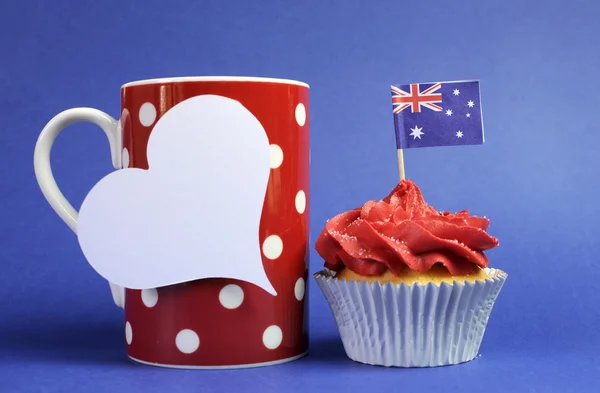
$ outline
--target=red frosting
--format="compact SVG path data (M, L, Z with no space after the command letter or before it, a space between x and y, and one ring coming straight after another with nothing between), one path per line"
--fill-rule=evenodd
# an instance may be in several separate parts
M388 269L397 275L406 267L421 272L428 271L436 262L444 265L452 275L466 274L472 271L474 264L481 267L487 267L489 260L483 252L498 245L498 240L486 233L489 223L489 219L472 216L465 210L455 214L447 212L438 212L425 202L418 187L411 180L402 180L383 201L369 201L361 207L338 215L330 220L316 242L316 250L324 258L326 267L337 272L346 267L358 274L365 276L382 274Z

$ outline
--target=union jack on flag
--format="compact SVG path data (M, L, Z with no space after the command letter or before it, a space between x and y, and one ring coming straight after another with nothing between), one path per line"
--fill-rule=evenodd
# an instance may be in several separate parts
M391 86L392 92L392 102L394 106L394 110L393 113L396 114L410 107L412 113L417 112L421 112L421 107L423 106L434 111L442 111L442 107L435 104L442 102L442 95L438 91L442 85L441 83L437 83L421 91L420 90L420 84L410 84L410 93L403 90L395 86Z
M475 80L453 81L427 83L417 83L391 86L393 110L397 145L398 149L437 146L475 145L484 143L484 139L479 82Z

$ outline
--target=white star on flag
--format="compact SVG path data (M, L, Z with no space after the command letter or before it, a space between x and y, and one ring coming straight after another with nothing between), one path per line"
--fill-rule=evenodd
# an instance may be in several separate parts
M469 100L467 104L468 106L469 107L474 107L474 103L471 99L470 102Z
M454 95L456 96L460 95L460 91L458 89L454 89L453 92Z
M471 117L470 113L468 113L467 112L466 117L470 118L468 117Z
M463 133L462 131L458 131L456 134L456 135L458 138L462 138L463 137Z
M447 111L446 109L446 114L447 116L451 116L453 113L453 111L449 109Z
M421 131L423 127L419 128L419 127L415 125L415 127L411 129L412 133L411 131L410 136L413 136L413 140L414 139L418 138L421 139L421 136L425 134Z

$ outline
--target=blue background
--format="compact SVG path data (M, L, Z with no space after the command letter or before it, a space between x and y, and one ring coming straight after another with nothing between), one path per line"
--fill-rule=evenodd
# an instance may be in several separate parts
M112 392L262 391L392 391L583 392L597 391L600 368L600 272L598 268L600 245L600 172L598 103L600 56L600 5L595 1L504 0L500 1L337 1L93 1L40 1L4 2L0 11L0 204L0 392ZM125 359L121 310L113 305L108 286L85 262L75 237L44 200L33 175L32 153L39 132L52 115L74 106L92 106L119 116L119 85L134 79L182 75L250 75L299 79L311 84L312 180L312 241L330 216L387 194L398 178L389 87L390 83L480 78L487 143L477 146L414 149L405 152L407 175L421 187L428 202L442 210L467 209L491 219L490 233L500 238L501 246L489 252L493 266L507 271L510 275L492 314L479 359L463 365L432 369L388 369L356 364L345 357L332 316L316 285L311 285L311 355L300 361L271 368L216 372L166 370L132 364ZM78 207L92 184L111 171L107 141L102 132L89 124L69 127L59 138L53 151L53 171L65 195ZM311 273L322 267L316 252L312 254Z

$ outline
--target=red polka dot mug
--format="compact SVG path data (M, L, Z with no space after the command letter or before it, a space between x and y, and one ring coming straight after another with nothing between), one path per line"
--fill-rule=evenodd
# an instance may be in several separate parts
M50 152L53 142L64 127L77 122L91 122L102 128L109 140L114 169L131 168L148 169L147 144L156 122L176 105L190 98L205 95L217 95L238 101L258 119L267 134L270 152L270 173L261 216L258 239L265 273L278 294L274 295L251 283L227 278L209 278L143 290L123 288L110 282L113 298L116 304L124 309L124 337L129 358L142 363L170 367L193 368L234 368L276 364L294 360L306 355L308 344L308 321L306 287L308 261L309 209L309 87L304 83L290 80L247 77L184 77L138 81L125 84L121 89L121 119L117 121L105 113L91 108L74 108L61 113L51 120L41 133L34 154L35 173L42 192L59 217L77 234L78 213L58 189L50 167Z

